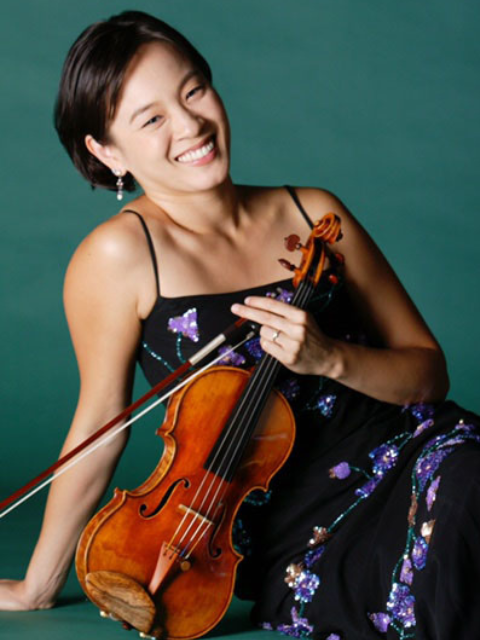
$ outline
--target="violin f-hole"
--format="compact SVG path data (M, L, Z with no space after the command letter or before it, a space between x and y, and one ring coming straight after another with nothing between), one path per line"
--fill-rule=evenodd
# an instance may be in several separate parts
M146 519L152 518L158 514L167 502L171 496L173 492L180 483L183 483L184 488L188 489L190 486L190 481L186 478L180 478L172 484L163 496L156 508L150 513L145 513L148 509L148 505L144 503L139 507L139 512L142 517Z

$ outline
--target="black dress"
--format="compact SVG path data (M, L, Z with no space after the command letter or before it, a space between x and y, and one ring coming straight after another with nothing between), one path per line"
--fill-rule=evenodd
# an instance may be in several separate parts
M291 404L296 420L297 438L287 463L274 478L267 493L254 491L242 505L234 529L235 545L245 556L239 568L236 590L238 597L254 600L252 619L265 629L276 629L290 637L326 640L398 639L437 640L480 640L480 418L450 401L401 407L376 400L323 377L295 375L284 368L276 384ZM152 386L235 320L229 308L248 294L271 295L288 302L293 294L289 280L231 293L165 298L158 292L158 300L144 324L139 361ZM353 312L339 273L340 283L322 282L310 309L325 334L349 341L366 343L366 338ZM225 363L248 368L262 356L258 338L253 338L238 351L225 357ZM146 225L140 217L148 238L158 284L156 258Z

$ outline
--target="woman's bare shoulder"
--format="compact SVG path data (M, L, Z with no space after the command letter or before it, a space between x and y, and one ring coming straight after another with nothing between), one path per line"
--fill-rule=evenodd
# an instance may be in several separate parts
M300 186L295 186L291 185L305 211L314 218L332 211L336 213L347 213L347 215L351 215L340 198L331 191L320 187ZM277 186L262 186L238 185L244 198L253 204L261 206L265 204L271 204L272 206L291 207L292 203L292 198L285 185Z
M150 257L146 245L145 233L136 215L122 210L95 228L80 242L71 259L66 273L64 286L66 297L69 293L86 292L89 288L92 294L96 292L113 291L121 287L122 295L142 298L143 287L142 282L148 280L147 276L151 270Z
M94 262L98 261L106 264L110 263L117 267L126 266L139 257L137 255L143 247L140 242L144 239L144 233L135 215L120 212L97 226L81 241L73 255L71 263L75 264L81 262Z

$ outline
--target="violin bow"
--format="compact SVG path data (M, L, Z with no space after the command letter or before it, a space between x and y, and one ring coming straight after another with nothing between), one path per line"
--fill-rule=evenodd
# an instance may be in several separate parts
M119 433L145 415L159 404L163 402L201 373L235 350L255 334L254 325L242 318L236 321L193 355L187 361L152 388L78 445L55 462L33 479L0 503L0 519L5 516L76 464L99 447L104 445ZM202 368L197 370L143 410L128 420L113 432L113 428L144 404L198 364L213 351L228 340L237 339L239 334L245 331L246 323L251 330L239 342L226 352L219 355Z

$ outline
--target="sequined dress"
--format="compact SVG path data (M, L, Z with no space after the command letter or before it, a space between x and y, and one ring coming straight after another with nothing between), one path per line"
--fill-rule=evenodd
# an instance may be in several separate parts
M480 640L480 418L451 402L401 407L376 400L323 377L294 375L284 368L276 385L289 401L295 416L297 432L294 448L286 464L274 478L268 492L253 491L242 506L234 527L234 544L244 555L237 577L237 596L254 601L251 619L262 628L277 630L289 637L322 640L407 640ZM138 359L150 384L154 385L235 320L229 307L249 294L274 296L288 302L292 296L291 282L287 280L249 289L228 293L165 298L158 289L158 300L144 324ZM325 334L348 341L366 343L365 335L357 321L341 279L336 286L325 278L309 308ZM235 353L225 356L223 363L248 368L263 356L258 338L253 338ZM146 225L140 217L147 236L159 287L155 254Z

